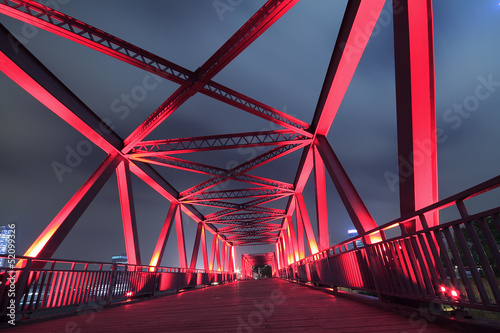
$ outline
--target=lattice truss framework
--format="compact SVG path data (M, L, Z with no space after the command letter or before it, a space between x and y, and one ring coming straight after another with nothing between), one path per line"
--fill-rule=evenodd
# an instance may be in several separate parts
M0 4L0 13L7 15L81 44L178 84L177 90L131 133L124 139L105 126L103 121L82 102L2 27L0 46L1 70L28 92L109 155L47 227L28 250L26 256L50 258L54 252L112 174L117 173L127 256L131 264L141 264L130 176L132 172L167 199L171 204L149 265L156 266L160 264L172 224L176 224L180 266L195 268L200 244L202 248L204 269L235 271L234 246L276 244L276 254L272 259L279 268L305 257L305 243L312 254L329 247L325 176L327 170L358 233L365 233L377 225L349 179L326 137L368 41L362 34L371 34L374 25L370 23L382 10L385 0L352 0L348 3L318 103L311 123L293 117L213 81L214 77L293 6L299 0L269 0L223 45L196 71L189 70L69 16L31 0L2 0ZM398 114L398 133L411 133L398 136L399 153L407 157L415 140L430 140L435 143L434 81L431 0L417 1L398 1L404 13L394 17ZM147 136L193 95L203 94L280 126L278 130L144 141ZM414 166L414 172L401 188L401 206L403 212L410 212L437 201L437 171L434 145L429 162ZM262 154L231 169L226 169L194 162L182 157L188 153L245 148L264 147ZM253 175L252 170L296 151L303 153L293 184ZM181 191L175 189L153 168L152 164L207 175L206 181ZM314 234L303 196L304 187L314 170L318 233ZM198 223L191 262L187 260L182 224L181 211ZM249 187L219 191L216 186L228 182L246 183ZM207 230L214 235L209 259L205 237ZM196 207L201 205L216 208L215 212L203 216ZM280 210L266 205L281 198L284 204ZM419 121L413 116L417 98L419 102ZM377 241L381 235L373 233L366 241ZM408 223L405 228L414 229L419 227Z

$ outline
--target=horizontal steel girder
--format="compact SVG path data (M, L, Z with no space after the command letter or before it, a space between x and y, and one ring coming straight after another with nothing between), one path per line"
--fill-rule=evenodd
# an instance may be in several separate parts
M292 144L297 142L310 143L311 141L308 137L291 130L278 130L276 131L267 131L220 135L200 137L180 138L139 142L129 155L133 158L137 157L154 156L159 156L171 154L191 153L195 152L242 148Z
M250 188L246 189L236 190L214 191L207 191L199 193L186 199L181 199L182 202L189 203L194 203L199 201L212 200L234 199L249 198L263 198L273 196L280 195L284 196L293 195L292 191L285 190L277 188Z

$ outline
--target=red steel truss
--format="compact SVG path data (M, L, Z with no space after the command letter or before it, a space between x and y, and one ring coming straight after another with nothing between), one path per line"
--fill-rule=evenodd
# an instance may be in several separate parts
M141 265L134 205L130 177L132 172L171 203L149 264L155 267L160 265L171 229L175 225L180 268L195 269L201 246L204 270L235 271L234 246L274 244L276 253L242 256L242 267L245 277L251 273L251 266L261 262L272 265L273 273L305 258L306 250L313 255L330 247L326 183L327 173L331 178L354 225L366 244L381 242L383 235L326 138L368 41L364 34L370 35L374 26L373 19L380 14L386 0L349 0L311 124L293 117L213 81L214 77L292 7L299 0L269 0L223 45L197 70L191 71L74 18L31 0L5 0L0 3L0 13L28 23L165 78L179 85L176 91L159 106L127 138L121 138L60 81L21 44L13 45L14 38L4 27L0 29L0 69L21 87L109 155L41 234L24 255L30 257L50 258L114 171L117 175L127 255L131 264ZM413 165L413 178L401 188L402 214L409 214L437 201L437 187L432 24L431 0L401 2L406 14L395 18L395 35L398 123L398 143L401 155L409 155L416 140L430 142L432 153L428 163ZM144 141L149 134L191 97L199 93L208 96L281 126L278 130ZM229 169L199 163L189 159L193 153L241 149L259 147L263 152L250 160ZM300 150L302 155L294 183L249 174L253 170ZM151 165L207 175L209 179L186 189L176 190ZM311 221L303 194L305 186L313 170L316 199L316 221ZM192 252L186 252L182 212L198 223ZM203 215L196 206L206 206L217 211ZM237 183L240 188L223 190L213 187ZM405 223L406 232L416 231L418 224ZM206 231L213 234L211 249L207 249ZM428 224L437 225L437 215L427 216ZM172 155L185 153L183 160ZM317 223L317 236L314 231L313 222ZM243 183L253 186L241 188Z
M241 261L241 274L242 278L248 278L253 279L253 266L260 266L267 265L271 266L272 270L272 274L274 277L278 269L277 261L275 253L271 252L269 253L243 254Z

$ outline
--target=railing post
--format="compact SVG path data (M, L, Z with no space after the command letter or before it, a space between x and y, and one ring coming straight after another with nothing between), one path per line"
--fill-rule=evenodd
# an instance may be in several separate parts
M16 288L15 303L16 309L19 309L19 304L22 297L27 284L30 271L32 264L32 258L28 258L24 267L19 268L23 270L21 271L20 269L19 277L17 280L16 284Z
M115 262L112 266L112 269L109 283L108 292L106 298L106 303L104 304L108 305L112 303L111 302L113 296L117 278L117 265Z

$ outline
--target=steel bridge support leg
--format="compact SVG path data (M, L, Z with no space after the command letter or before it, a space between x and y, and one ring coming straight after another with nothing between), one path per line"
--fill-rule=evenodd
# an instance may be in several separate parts
M363 233L377 227L377 225L348 176L334 152L327 140L324 136L318 135L315 143L321 156L327 170L353 223L359 234ZM379 233L371 235L369 241L372 243L381 241L382 239Z
M310 221L308 213L305 204L302 193L296 193L295 196L296 200L297 212L297 218L300 218L304 227L310 253L312 255L318 253L318 248L313 230Z
M299 256L299 260L305 258L305 253L304 234L304 228L303 221L299 213L298 207L297 209L296 207L296 212L297 232L297 244Z
M185 247L184 232L182 220L181 210L179 206L179 208L176 212L175 217L176 230L179 256L179 260L180 268L187 268L186 250Z
M215 257L217 238L218 237L216 233L215 235L214 233L212 241L211 254L209 265L209 270L212 271L214 270L215 261Z
M433 31L432 0L413 1L405 0L393 1L394 13L394 37L397 111L399 176L394 182L399 183L401 216L404 216L438 201L437 150L436 118L435 109L435 87ZM422 228L418 220L401 227L407 232L412 232ZM437 213L426 216L429 226L439 225Z
M225 241L222 241L222 252L221 261L222 271L227 271L227 245Z
M288 226L288 235L290 240L291 248L295 261L297 261L300 259L297 244L297 239L294 226L293 221L291 216L287 216L286 218Z
M203 230L203 225L202 223L198 223L193 247L193 251L192 254L189 268L191 269L195 269L196 267L197 259L198 257L200 244Z
M166 218L161 231L155 248L149 266L156 266L160 265L164 252L165 247L172 227L172 222L175 217L176 211L179 205L173 201L170 205Z
M118 185L122 216L124 236L128 263L135 265L141 265L140 250L138 238L135 211L129 166L127 161L123 161L118 166L116 170Z
M215 250L216 254L217 267L217 271L222 271L221 260L220 253L219 242L218 235L214 235L216 236Z
M325 168L319 152L317 147L313 145L314 161L315 188L316 200L317 215L318 237L318 247L320 251L329 248L329 238L328 217L327 204L326 187Z
M203 225L200 221L200 224L202 224L201 239L201 243L203 259L203 266L205 271L208 271L209 269L209 265L207 252L206 235L206 231L204 223Z
M113 173L120 162L121 158L114 155L109 155L105 160L61 210L52 221L38 237L24 254L23 256L45 258L50 258L65 238L77 221L87 208Z

